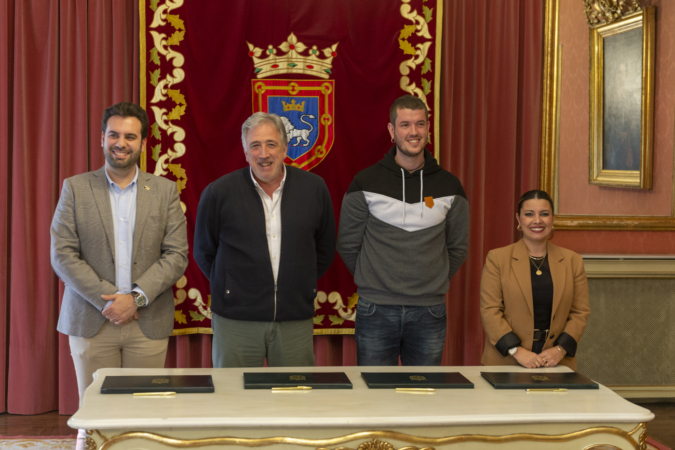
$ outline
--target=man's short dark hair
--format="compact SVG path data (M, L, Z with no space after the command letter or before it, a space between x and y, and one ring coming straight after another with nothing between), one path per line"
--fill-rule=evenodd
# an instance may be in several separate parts
M422 110L422 108L425 112L425 117L428 122L429 113L428 109L425 103L419 98L412 95L406 95L396 99L392 105L390 109L390 123L395 126L395 124L399 109Z
M146 139L148 134L149 122L148 116L145 110L136 104L129 102L121 102L107 108L103 113L102 124L102 132L105 133L107 128L107 123L111 116L120 116L124 118L131 117L137 118L141 124L141 133L142 139Z

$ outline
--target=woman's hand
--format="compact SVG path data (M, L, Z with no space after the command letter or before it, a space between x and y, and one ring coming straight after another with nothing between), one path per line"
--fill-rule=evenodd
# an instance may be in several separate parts
M567 352L559 346L555 346L548 349L538 355L544 360L544 367L554 367L559 364L559 363Z
M518 363L527 368L538 368L544 366L544 361L541 356L536 354L521 347L519 347L517 351L513 357L515 358Z

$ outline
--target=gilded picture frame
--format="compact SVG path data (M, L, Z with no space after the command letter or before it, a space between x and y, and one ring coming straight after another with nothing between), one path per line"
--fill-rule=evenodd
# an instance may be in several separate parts
M655 8L648 7L612 23L594 27L590 31L590 114L589 183L594 185L648 189L652 189L654 106L655 17Z
M560 214L557 207L558 195L558 169L560 122L561 59L560 36L560 0L546 0L544 26L544 57L543 80L541 157L540 176L540 189L544 190L552 196L555 203L555 229L570 230L641 230L658 231L675 230L675 185L673 185L673 199L671 207L671 214L667 216L660 216L569 214Z

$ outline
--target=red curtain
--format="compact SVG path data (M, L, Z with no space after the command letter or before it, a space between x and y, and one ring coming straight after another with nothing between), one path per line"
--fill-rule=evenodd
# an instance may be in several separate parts
M544 1L535 0L510 1L476 0L446 0L444 14L443 63L441 101L441 165L459 177L466 191L470 206L470 238L468 259L453 280L448 295L448 332L443 363L450 365L480 365L484 338L479 309L479 295L480 279L485 258L489 250L513 243L516 237L515 206L521 193L538 187L541 109Z
M49 262L49 227L64 178L100 167L103 163L98 130L102 111L108 105L124 100L138 102L138 0L0 0L0 255L0 358L0 410L18 414L35 414L57 409L67 415L77 408L77 388L67 338L55 331L62 285L54 275ZM484 257L489 249L509 244L515 239L514 205L521 193L538 185L543 1L445 0L444 9L441 164L462 180L470 201L472 228L468 261L454 279L448 296L449 330L444 364L478 364L484 339L478 309L478 290ZM210 336L195 335L172 338L166 365L170 367L208 367L210 363ZM354 345L352 336L323 336L315 338L318 365L354 365Z
M9 221L11 174L10 166L11 162L9 149L12 140L10 114L12 107L12 101L11 88L13 84L12 59L13 61L13 47L9 45L12 39L14 29L13 25L14 7L13 3L5 0L0 0L0 387L0 411L4 411L6 403L7 357L7 344L9 308L9 286L8 282L10 254L9 241L10 225Z
M70 414L77 408L77 389L67 338L55 331L62 285L53 274L50 263L50 224L64 178L100 167L103 161L98 130L103 107L123 100L138 101L138 6L135 0L59 0L0 0L0 146L0 165L2 185L0 229L3 237L0 247L0 277L3 289L0 293L0 306L5 313L0 321L0 373L3 388L0 392L2 410L18 414L33 414L57 409Z

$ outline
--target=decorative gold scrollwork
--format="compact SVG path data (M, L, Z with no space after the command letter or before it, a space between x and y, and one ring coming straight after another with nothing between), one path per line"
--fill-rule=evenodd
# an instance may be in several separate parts
M358 450L394 450L393 445L389 443L375 439L376 440L369 441L362 444L358 447Z
M146 432L129 432L107 439L97 431L104 441L98 450L107 450L122 442L133 439L138 439L160 443L166 446L176 448L194 448L212 445L226 446L235 445L242 447L259 447L283 444L308 447L313 447L317 450L355 450L347 447L330 447L350 442L368 439L370 440L360 445L356 450L395 450L392 445L378 439L388 439L415 444L441 446L472 442L478 442L494 444L513 442L568 442L594 435L611 435L619 437L625 440L636 450L646 450L646 424L642 423L633 430L628 432L612 427L595 427L560 435L550 435L526 433L519 433L499 436L485 435L462 435L434 438L415 436L393 431L363 431L342 436L323 439L308 439L287 437L248 438L226 437L218 437L188 440L173 438ZM435 450L433 446L420 448L408 446L396 450ZM631 435L643 430L638 440Z
M86 450L96 450L96 443L94 439L88 436L86 438Z
M640 424L642 431L639 437L638 441L639 449L642 450L647 450L647 444L646 442L648 434L647 433L647 424L645 423Z
M394 450L393 445L387 442L381 441L377 439L370 441L366 442L360 445L357 450ZM432 447L427 447L421 448L412 446L408 446L397 449L398 450L436 450ZM355 450L347 447L338 447L333 450ZM327 448L323 447L319 447L315 450L331 450Z
M589 26L594 27L600 25L613 23L627 15L641 10L638 0L584 0L584 11L586 15Z

